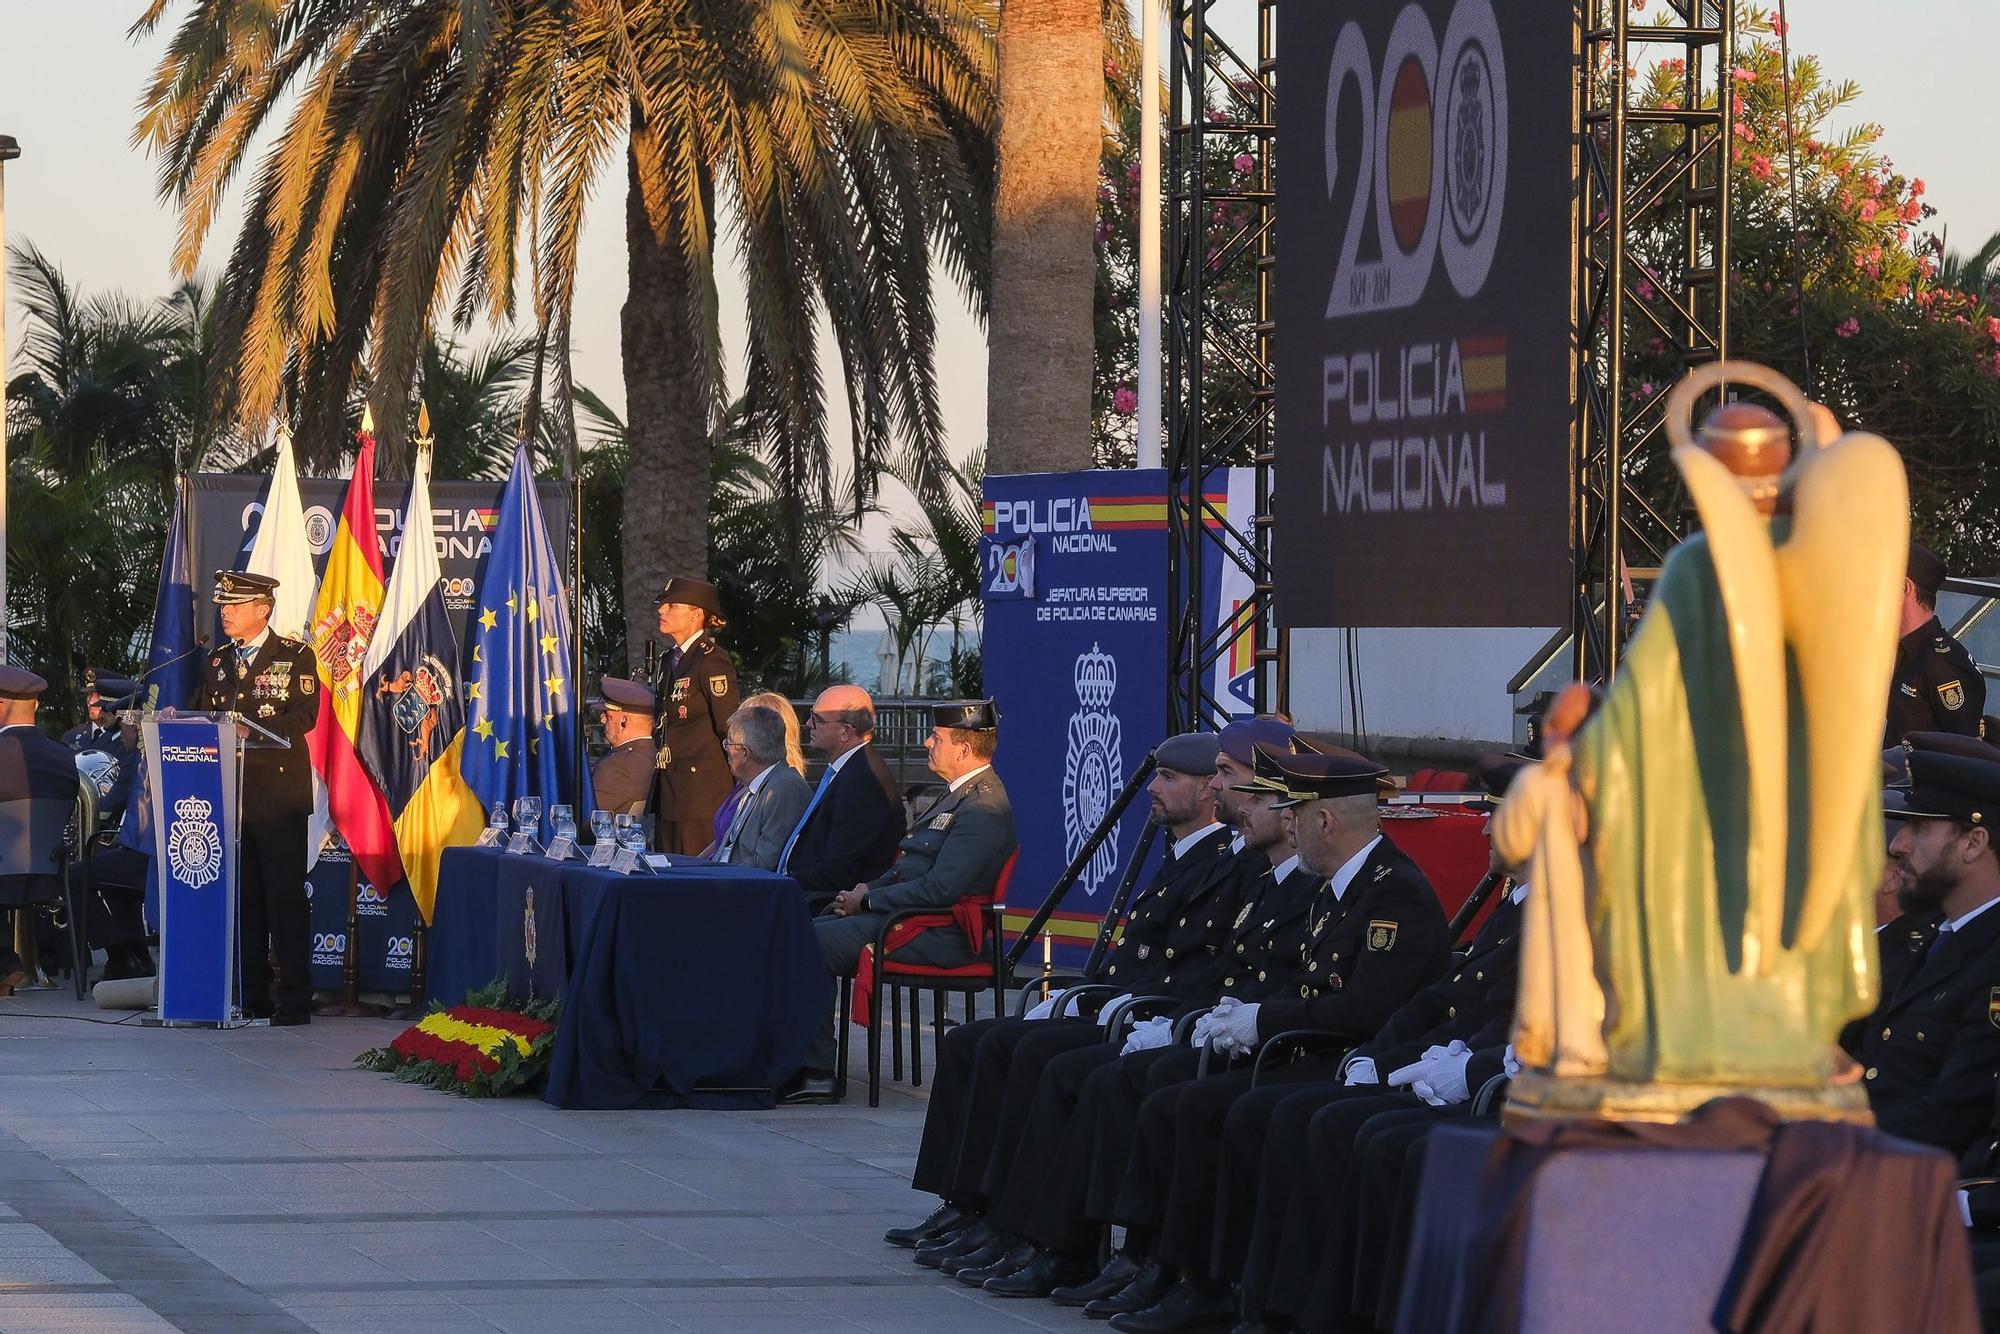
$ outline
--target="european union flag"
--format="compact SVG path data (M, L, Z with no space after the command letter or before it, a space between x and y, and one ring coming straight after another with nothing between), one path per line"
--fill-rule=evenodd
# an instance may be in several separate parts
M175 506L166 538L162 567L157 587L150 646L136 706L145 709L187 706L203 659L195 635L195 605L187 541L188 481L184 476L177 481ZM125 846L152 856L154 841L151 822L150 787L143 772L133 784L120 831L120 842ZM135 753L126 763L140 765L140 757Z
M570 656L570 626L559 561L543 520L526 447L518 445L481 582L476 613L470 624L471 660L466 672L469 725L461 772L486 809L499 802L510 810L515 797L536 796L543 798L544 836L548 836L548 813L553 804L570 804L584 822L594 802L587 770L577 787L571 767L581 693Z

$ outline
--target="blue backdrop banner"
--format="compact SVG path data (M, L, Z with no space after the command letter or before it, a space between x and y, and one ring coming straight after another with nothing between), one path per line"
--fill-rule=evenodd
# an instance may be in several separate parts
M1010 793L1020 839L1020 857L1009 890L1009 928L1018 929L1043 900L1150 749L1162 739L1166 714L1166 511L1164 470L1103 470L987 477L982 545L983 663L986 685L1001 710L1001 741L994 765ZM1050 926L1060 954L1074 960L1087 949L1147 816L1148 802L1141 793L1067 895Z
M155 865L161 868L159 1017L169 1021L220 1023L230 1018L234 969L234 911L237 870L237 822L235 786L233 737L225 741L216 722L198 718L163 720L150 716L145 724L154 777Z

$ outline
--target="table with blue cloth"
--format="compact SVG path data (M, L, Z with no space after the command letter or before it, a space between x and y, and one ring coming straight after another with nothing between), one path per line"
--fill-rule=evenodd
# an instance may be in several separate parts
M583 1109L654 1107L754 1108L772 1106L775 1089L794 1076L833 996L800 886L787 876L701 862L632 875L483 848L453 848L444 854L426 952L429 995L447 1005L461 1004L468 991L504 979L512 1003L560 995L563 1003L544 1099L559 1107Z

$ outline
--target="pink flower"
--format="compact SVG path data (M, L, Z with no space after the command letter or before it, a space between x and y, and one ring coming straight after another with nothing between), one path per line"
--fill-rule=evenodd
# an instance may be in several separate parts
M1747 106L1746 99L1740 94L1732 94L1732 104L1733 114L1739 117L1744 116Z
M1247 153L1239 153L1234 159L1233 165L1239 174L1247 175L1254 171L1256 164L1255 158Z
M1642 301L1650 302L1654 300L1657 294L1655 287L1647 278L1642 276L1634 285L1634 291Z
M1774 13L1770 20L1772 32L1776 35L1783 36L1788 34L1788 23Z
M1733 76L1736 81L1742 83L1755 83L1758 74L1752 69L1740 67L1733 71Z
M1739 120L1735 123L1733 130L1735 137L1747 141L1754 139L1754 133L1751 128L1746 122Z
M1119 386L1113 395L1113 408L1116 413L1127 416L1135 414L1138 406L1138 397L1136 391L1128 386Z
M1872 200L1862 202L1859 211L1859 217L1861 221L1866 222L1872 221L1878 210L1878 205Z
M1775 174L1770 157L1763 154L1754 154L1751 159L1751 172L1760 179L1769 179Z
M1910 191L1911 198L1917 198L1922 196L1925 192L1926 187L1924 181L1920 178L1916 178L1911 182Z
M1849 317L1836 327L1836 333L1843 338L1851 338L1857 334L1860 328L1857 317Z
M1988 331L1989 335L1996 343L2000 343L2000 318L1988 318Z

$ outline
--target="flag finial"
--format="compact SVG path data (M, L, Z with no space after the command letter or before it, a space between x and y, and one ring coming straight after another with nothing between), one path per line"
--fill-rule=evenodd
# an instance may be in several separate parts
M374 431L374 426L371 406L365 405L360 430L362 434L372 435Z
M420 400L420 408L416 444L420 448L430 448L433 444L430 420L426 401Z

